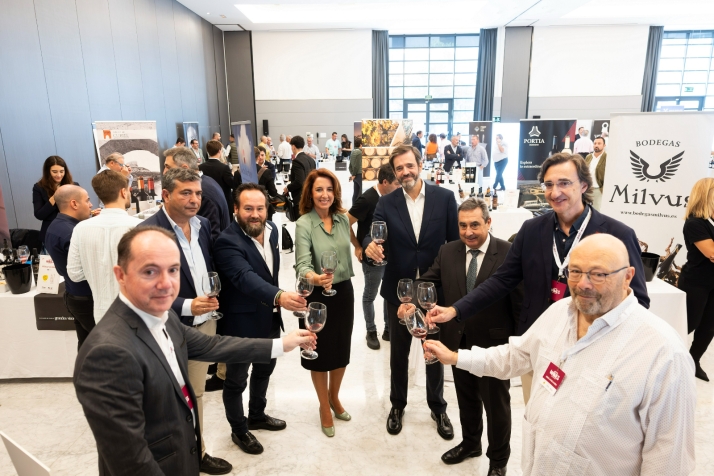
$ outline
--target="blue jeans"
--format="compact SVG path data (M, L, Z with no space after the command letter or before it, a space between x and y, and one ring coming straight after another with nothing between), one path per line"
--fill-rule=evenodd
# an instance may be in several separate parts
M362 266L364 277L364 289L362 299L363 312L366 323L367 331L376 331L374 301L376 299L385 269L385 266L370 266L363 261ZM383 308L384 329L389 331L389 323L385 300Z
M499 182L502 190L506 188L505 187L503 176L503 172L508 162L508 158L505 158L500 161L494 163L496 171L496 177L494 185L494 189L498 187Z

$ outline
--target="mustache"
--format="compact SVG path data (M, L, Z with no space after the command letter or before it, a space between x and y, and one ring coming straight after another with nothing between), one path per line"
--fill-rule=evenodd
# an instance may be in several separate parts
M576 288L571 291L575 296L589 297L594 298L600 298L601 294L594 290L580 290Z

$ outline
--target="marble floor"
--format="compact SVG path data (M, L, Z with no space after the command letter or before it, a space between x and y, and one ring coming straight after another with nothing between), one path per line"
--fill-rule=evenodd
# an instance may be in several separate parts
M410 375L409 402L405 412L403 432L396 436L389 435L384 427L389 408L389 343L381 341L382 347L376 351L367 348L360 301L355 304L355 324L352 340L351 362L344 378L341 395L342 403L353 418L349 423L335 419L336 437L328 438L321 433L317 402L308 371L301 368L299 352L295 351L279 359L268 390L267 413L287 421L287 429L280 432L255 431L255 435L265 448L265 452L257 456L247 455L232 443L220 392L208 393L205 397L205 440L209 454L229 460L234 466L233 475L311 474L316 476L337 474L356 475L448 474L453 475L486 475L489 463L485 456L468 460L459 465L445 466L439 456L460 441L461 432L454 386L447 382L444 392L456 436L451 442L440 439L426 403L423 373L419 372L420 380ZM53 475L97 475L96 451L93 439L69 379L0 381L0 429L50 467ZM696 416L696 475L714 475L714 457L710 438L714 438L714 383L697 382L698 402ZM508 475L520 475L520 440L524 403L520 387L512 387L512 450ZM281 254L281 286L285 289L294 289L294 254ZM16 474L3 447L0 451L0 476ZM359 296L363 287L362 267L354 260L355 277L353 283ZM711 350L703 358L702 367L714 375L714 354ZM297 321L289 312L283 312L287 332L297 328ZM344 172L340 172L346 197L347 207L352 194L352 184L348 184ZM483 448L488 447L484 429ZM375 307L381 310L381 297ZM382 330L379 311L378 326ZM289 224L293 236L294 224Z

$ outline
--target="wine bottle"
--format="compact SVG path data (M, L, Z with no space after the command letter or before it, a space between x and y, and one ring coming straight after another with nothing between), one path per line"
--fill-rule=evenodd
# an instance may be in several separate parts
M477 195L477 198L482 199L484 199L483 190L482 192L482 187L479 187Z
M154 179L151 175L148 179L148 194L150 198L150 199L154 199L156 196L154 184Z
M464 198L465 200L465 194L462 188L460 182L458 185L459 198L463 200Z
M553 137L552 146L551 150L550 155L554 155L554 154L558 153L557 146L557 137L555 134Z
M427 172L427 179L428 181L432 181L432 171L430 168Z
M37 278L39 273L40 259L39 255L36 248L32 249L31 259L32 269L34 277L35 283L36 285L37 283Z
M490 212L492 209L491 194L490 187L488 187L484 198Z
M493 210L497 210L498 208L498 198L497 191L494 187L494 190L492 200L492 208Z
M567 153L572 155L572 151L570 148L570 136L568 135L566 135L565 140L565 146L563 150L562 151L563 153Z
M470 192L469 197L472 198L476 196L474 189L475 191L475 189L476 188L472 187Z
M137 199L139 201L145 201L149 198L144 190L145 185L145 181L143 176L139 176L138 179L137 192L138 190Z

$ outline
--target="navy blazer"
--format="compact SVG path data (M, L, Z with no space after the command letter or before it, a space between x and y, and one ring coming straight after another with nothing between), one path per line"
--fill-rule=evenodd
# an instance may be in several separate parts
M550 305L553 259L553 215L548 213L526 221L517 234L504 263L491 277L453 305L458 311L461 318L472 316L504 297L523 280L524 286L524 299L515 335L522 335ZM628 251L631 266L635 267L635 275L630 286L641 305L648 309L650 301L648 296L641 257L641 251L637 237L634 231L626 225L591 208L593 214L584 232L583 237L598 233L608 233L623 241ZM570 296L568 288L564 297Z
M216 266L222 285L220 297L220 309L224 317L218 321L218 333L222 335L245 337L268 337L273 329L273 319L274 299L279 290L280 250L278 244L278 227L270 221L266 221L272 228L269 239L273 255L272 274L251 238L244 233L237 222L233 221L214 243L214 253ZM280 328L284 327L280 318Z
M422 181L425 192L425 200L418 244L416 239L402 188L380 197L372 221L383 221L387 223L388 237L386 241L385 254L387 262L380 293L387 301L395 305L400 305L397 295L397 284L400 279L416 279L417 269L422 276L433 263L442 245L448 242L459 239L457 208L454 193L450 190L428 184ZM371 241L371 237L368 233L363 242L365 249Z
M42 221L39 237L44 246L45 237L48 227L57 216L59 211L57 206L50 203L48 193L44 188L40 186L39 182L34 184L32 192L33 194L33 200L34 214L35 218ZM76 181L73 185L79 185Z
M171 307L178 316L182 323L188 326L193 326L194 316L186 316L182 315L182 308L185 300L195 298L199 295L203 296L206 294L202 289L196 290L192 276L186 259L181 246L177 243L180 253L181 274L180 281L180 288L178 296L173 303ZM199 242L204 258L208 272L213 272L212 253L211 224L207 219L198 215L197 217L201 223L201 227L199 233ZM157 226L165 229L173 233L174 232L163 210L159 211L142 222L139 226Z
M231 221L232 212L233 208L228 208L223 191L216 181L209 176L204 174L202 177L202 200L198 215L207 219L211 225L211 236L213 243L217 239L221 232L227 228Z

